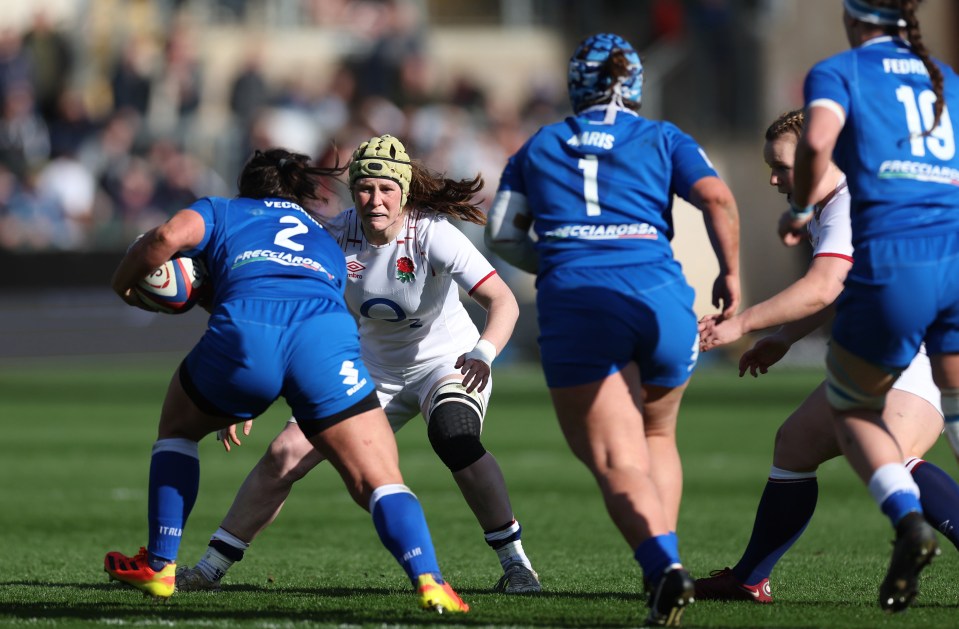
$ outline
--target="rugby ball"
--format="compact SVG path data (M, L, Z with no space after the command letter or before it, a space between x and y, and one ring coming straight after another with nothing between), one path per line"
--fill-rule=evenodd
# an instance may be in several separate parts
M134 292L147 309L168 314L180 314L189 311L207 291L207 275L205 267L199 259L180 256L168 261L140 281L135 287Z

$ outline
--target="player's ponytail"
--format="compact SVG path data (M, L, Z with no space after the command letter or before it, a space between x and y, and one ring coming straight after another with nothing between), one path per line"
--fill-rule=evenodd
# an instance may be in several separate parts
M451 179L431 170L415 159L412 163L412 178L408 205L418 209L446 215L477 225L486 225L486 216L475 197L483 189L483 178L478 174L470 179Z
M920 0L900 0L900 9L902 18L906 24L907 38L911 45L913 50L923 63L929 74L936 100L934 106L934 119L931 127L923 132L923 136L927 136L939 125L944 108L944 78L940 68L933 60L923 41L916 12Z
M256 150L245 165L238 178L238 196L257 199L271 197L282 198L296 203L306 208L311 200L324 200L320 192L325 177L341 175L346 167L325 167L312 166L309 156L274 147L265 151Z

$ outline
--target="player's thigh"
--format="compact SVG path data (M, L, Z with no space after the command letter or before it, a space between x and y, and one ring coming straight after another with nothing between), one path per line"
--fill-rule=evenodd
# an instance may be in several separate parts
M315 434L309 439L315 448L327 458L341 474L355 500L362 506L367 507L372 490L385 484L402 484L403 480L400 472L395 437L382 408L373 408L337 422Z
M385 372L378 368L368 368L375 383L377 397L381 406L384 410L394 432L398 431L410 421L419 411L417 396L411 393L407 385L406 379L401 375Z
M285 476L295 471L297 477L301 477L315 467L324 460L323 454L317 451L295 421L291 420L286 423L283 429L273 440L268 447L267 454L269 463L273 465L280 476Z
M896 439L905 457L915 456L922 457L937 441L943 429L943 418L937 409L927 400L915 394L894 387L887 395L882 418L890 432Z
M483 425L493 387L493 379L492 374L482 392L476 389L468 393L462 384L463 376L459 371L451 368L452 362L448 360L434 361L432 366L424 370L422 375L416 381L410 385L417 395L418 403L424 418L428 421L434 409L440 404L452 401L466 404L475 410L479 417L481 430Z
M181 380L181 369L177 368L171 380L162 407L158 432L158 438L186 438L194 441L198 441L208 434L235 423L236 419L217 412L209 412L199 407L183 387Z
M664 387L644 384L642 386L643 391L642 410L644 425L644 431L647 436L662 436L674 439L680 405L685 392L687 383L674 387Z
M826 397L826 384L822 383L794 410L777 431L774 448L773 465L779 468L796 472L813 472L824 462L842 454L837 439L833 414Z
M646 446L643 417L636 403L633 391L639 388L638 368L633 362L622 369L598 381L569 387L551 387L550 392L560 426L570 448L577 457L595 471L602 472L612 467L631 465L648 469L648 455Z

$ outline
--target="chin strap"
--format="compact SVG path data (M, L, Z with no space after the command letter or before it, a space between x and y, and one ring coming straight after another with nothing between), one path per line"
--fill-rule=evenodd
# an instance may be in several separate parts
M613 87L612 90L613 94L607 106L603 124L610 125L615 122L616 114L619 109L626 108L622 96L621 85L622 81L620 78Z

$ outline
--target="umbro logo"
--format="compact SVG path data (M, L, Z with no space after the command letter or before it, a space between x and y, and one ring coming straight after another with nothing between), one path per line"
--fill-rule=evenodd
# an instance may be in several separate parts
M350 260L346 265L347 270L351 273L357 273L365 269L365 265L362 264L355 260Z

